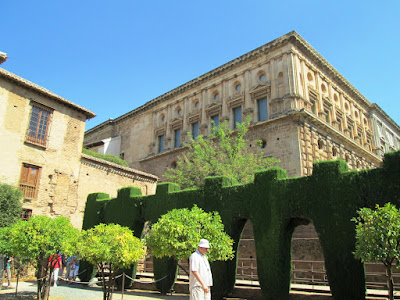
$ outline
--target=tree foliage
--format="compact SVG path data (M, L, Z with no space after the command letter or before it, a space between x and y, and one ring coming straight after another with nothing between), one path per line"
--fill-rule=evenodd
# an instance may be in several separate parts
M178 261L182 259L187 259L197 248L200 239L204 238L210 240L210 249L207 255L209 261L233 259L233 248L232 250L233 240L224 231L224 226L218 212L213 212L207 213L195 205L191 210L186 208L180 209L174 209L160 217L158 221L151 228L145 240L147 246L151 249L152 253L156 258L169 257L173 257Z
M104 299L111 299L114 285L115 274L119 268L127 268L137 261L142 258L145 253L144 248L144 244L136 237L134 237L133 232L127 227L123 227L117 224L100 224L92 228L82 232L81 239L78 248L82 258L94 265L98 267L102 274ZM111 272L110 280L106 284L106 275L105 273L106 263Z
M265 169L277 165L280 161L274 158L265 157L263 152L256 153L250 152L248 147L249 141L244 138L250 124L250 118L245 122L241 123L237 123L237 130L233 131L225 121L218 126L214 126L211 134L206 139L200 134L195 140L189 132L190 142L183 144L189 149L178 157L176 169L170 167L163 176L169 181L179 184L182 188L203 187L206 176L226 176L235 179L239 183L250 183L254 178L254 171L261 169ZM261 142L257 141L259 147Z
M38 285L38 299L47 299L49 295L50 277L52 272L51 265L49 267L48 261L49 257L59 251L65 254L70 255L76 251L75 247L79 238L80 234L79 230L73 227L68 219L64 217L51 218L46 216L35 216L26 221L21 220L8 227L1 228L0 233L0 251L14 257L27 263L31 263L35 266L36 270Z
M356 224L356 249L354 253L355 257L360 259L364 262L381 262L386 266L388 280L389 298L393 300L393 290L392 267L394 263L399 267L400 251L400 211L392 203L388 203L381 207L377 204L375 210L368 208L363 208L358 211L358 217L352 219Z
M5 183L0 183L0 227L8 226L16 222L21 215L22 210L22 206L20 201L23 197L23 193L17 188Z

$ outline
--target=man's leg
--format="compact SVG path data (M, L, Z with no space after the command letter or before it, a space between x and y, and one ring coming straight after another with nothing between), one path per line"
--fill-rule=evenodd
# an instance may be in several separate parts
M9 287L11 284L11 268L6 268L7 275L8 285Z
M59 268L54 268L53 272L54 286L55 287L57 286L57 282L58 278Z
M190 300L210 300L211 298L211 293L204 293L204 291L202 287L198 286L195 287L194 286L190 292Z

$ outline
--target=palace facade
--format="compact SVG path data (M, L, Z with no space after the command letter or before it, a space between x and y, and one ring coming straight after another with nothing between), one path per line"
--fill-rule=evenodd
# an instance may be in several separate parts
M176 166L177 156L184 151L183 142L188 141L186 133L191 132L193 136L201 135L206 136L211 132L212 125L227 121L232 129L249 115L253 121L246 136L249 141L249 151L260 152L280 160L280 166L286 170L289 177L312 175L313 161L342 158L346 161L351 169L366 169L380 166L384 151L400 149L400 127L378 106L370 102L311 46L297 32L290 32L170 91L113 120L109 120L85 132L84 146L104 153L118 155L128 161L131 167L162 177L167 169ZM311 226L297 232L298 246L293 255L295 260L324 259L313 248L318 248L318 237ZM255 254L250 244L243 243L241 258L243 277L252 278L255 273ZM304 238L317 240L315 246L303 245ZM244 234L244 239L251 241L251 234ZM256 140L263 141L260 147Z

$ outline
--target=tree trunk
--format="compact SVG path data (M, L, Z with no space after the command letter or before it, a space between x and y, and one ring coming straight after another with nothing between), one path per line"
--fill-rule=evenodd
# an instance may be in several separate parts
M102 280L103 299L103 300L107 300L107 291L105 278L104 269L104 265L102 262L100 265Z
M18 286L19 280L20 270L18 266L16 280L16 284L15 297L17 297L18 290Z
M39 265L38 269L37 284L38 288L37 293L37 300L47 300L49 296L49 294L51 279L52 272L51 271L48 278L47 275L48 271L47 260L45 259L41 259Z
M2 254L0 254L0 290L3 289L3 285L4 271L4 262L5 256Z
M390 264L386 264L386 274L387 278L388 294L388 299L393 300L394 300L394 284L392 274L392 265Z

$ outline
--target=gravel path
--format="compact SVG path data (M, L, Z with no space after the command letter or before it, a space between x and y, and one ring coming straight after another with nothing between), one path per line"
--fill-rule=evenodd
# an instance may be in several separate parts
M88 287L87 285L79 284L67 284L62 282L56 287L51 286L50 293L50 300L103 300L103 293L100 287ZM0 299L4 300L13 299L22 299L27 300L36 299L37 286L35 281L26 281L24 282L19 282L18 287L18 298L14 298L15 292L15 283L12 283L12 288L6 288L0 291ZM163 296L156 292L152 291L130 290L124 292L123 300L145 300L147 299L152 300L157 299L180 300L187 300L189 295L179 294L174 294L171 296ZM122 299L121 291L116 291L113 295L113 300L118 300Z

